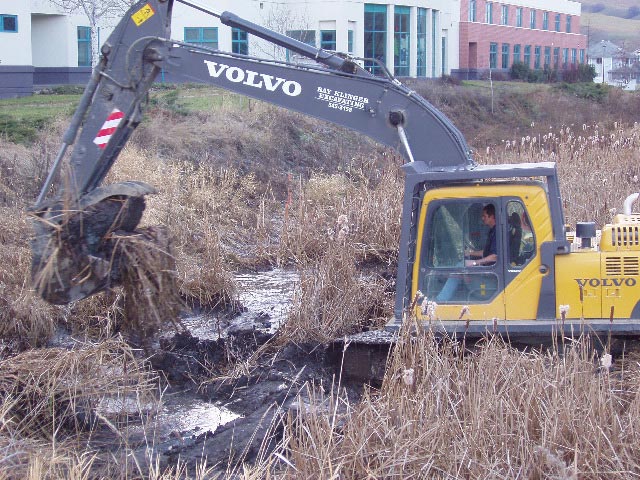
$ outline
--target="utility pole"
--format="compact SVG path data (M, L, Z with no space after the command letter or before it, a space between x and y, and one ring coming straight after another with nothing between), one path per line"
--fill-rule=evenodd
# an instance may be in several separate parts
M602 40L602 48L603 52L602 57L602 84L606 83L605 82L605 55L606 45L605 40Z

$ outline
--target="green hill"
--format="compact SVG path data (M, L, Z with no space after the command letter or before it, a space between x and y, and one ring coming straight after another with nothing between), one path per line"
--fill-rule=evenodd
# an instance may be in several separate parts
M612 1L594 0L583 0L582 5L581 32L588 36L589 46L602 40L608 40L621 46L630 51L640 48L640 3L636 0L616 0Z

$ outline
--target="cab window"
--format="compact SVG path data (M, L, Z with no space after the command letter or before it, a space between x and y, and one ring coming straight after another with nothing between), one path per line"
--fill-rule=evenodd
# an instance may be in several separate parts
M474 258L481 257L487 245L490 227L482 220L488 204L497 212L498 202L485 199L478 200L445 200L431 203L427 214L421 254L418 284L420 289L426 297L439 303L462 304L488 302L492 300L499 291L499 262L473 266ZM499 252L501 242L494 229L493 235ZM476 252L475 256L471 256L470 252ZM495 218L498 225L498 214Z
M506 215L505 224L507 227L508 260L507 269L521 269L532 259L535 254L535 239L528 215L524 206L520 200L509 200L506 205Z

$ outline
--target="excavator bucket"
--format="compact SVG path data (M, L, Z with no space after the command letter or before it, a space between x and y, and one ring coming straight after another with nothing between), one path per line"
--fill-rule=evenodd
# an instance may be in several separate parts
M61 202L33 213L35 236L32 243L32 277L34 286L44 299L53 304L64 304L84 298L121 282L123 269L122 239L129 235L134 235L145 207L144 194L154 192L151 186L137 182L129 182L98 188L78 202L76 208L65 208Z

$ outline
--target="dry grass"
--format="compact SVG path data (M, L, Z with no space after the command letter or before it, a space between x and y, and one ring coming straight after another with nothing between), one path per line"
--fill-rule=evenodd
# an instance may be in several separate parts
M387 261L395 255L399 236L403 187L401 174L397 167L397 158L382 170L375 168L376 160L363 159L345 172L331 175L315 174L307 181L298 180L289 185L290 194L286 202L278 258L283 262L293 260L298 264L321 257L339 233L336 223L340 215L348 219L348 237L360 261L369 257Z
M130 335L134 334L144 341L148 341L164 323L172 322L178 331L183 329L178 323L178 317L183 307L176 282L175 263L166 229L149 227L138 231L133 235L119 235L117 239L118 251L124 258L123 286L124 292L124 313L125 323L122 328Z
M0 206L0 216L3 220L0 230L0 264L4 267L0 268L0 338L14 343L19 349L41 346L50 336L54 328L56 320L59 315L57 309L46 303L37 296L31 287L30 271L31 254L27 241L30 227L22 214L15 207L5 206Z
M91 427L94 421L103 420L100 408L107 402L113 403L122 402L132 394L144 404L153 398L153 393L157 388L157 378L143 363L136 359L132 351L124 342L113 340L70 350L55 348L29 350L0 362L0 395L2 399L3 411L1 432L7 435L33 436L42 438L53 439L65 432L78 432ZM107 421L111 424L117 424L119 412L115 411L115 416Z
M285 440L289 462L277 476L285 478L631 478L640 469L640 426L638 422L640 405L638 364L634 361L630 369L612 373L598 368L586 341L577 343L561 355L555 353L539 354L518 352L494 339L472 354L463 352L460 345L448 342L439 345L428 331L415 337L405 331L391 358L382 388L379 392L369 390L358 405L350 405L342 398L333 398L329 409L320 400L307 407L289 425Z
M361 331L366 327L381 327L386 323L390 309L390 296L385 293L385 282L374 275L366 275L359 272L356 263L356 249L347 238L347 234L339 235L345 230L338 230L336 238L328 243L326 251L318 260L307 265L301 273L299 290L294 298L288 319L279 330L279 342L327 342L345 335Z
M630 194L640 190L640 125L626 126L614 124L610 130L601 126L584 124L577 126L569 126L565 125L550 129L545 135L527 135L507 140L498 148L488 148L482 152L478 152L479 163L514 163L544 161L557 161L566 221L571 224L582 221L595 221L600 227L609 221L616 213L620 213L624 199Z
M333 150L320 140L334 131L259 104L250 116L227 106L220 110L224 123L203 115L184 121L158 116L144 123L111 172L109 182L134 178L155 185L161 193L149 198L143 226L165 224L171 233L173 255L165 256L158 275L143 267L151 262L133 242L128 251L138 268L131 272L136 291L116 290L63 309L47 306L35 297L28 281L29 250L23 208L36 194L55 140L46 137L32 152L3 142L0 151L0 262L1 338L27 339L23 348L44 344L59 319L100 339L111 338L125 321L125 298L133 299L153 327L177 307L176 296L167 296L167 305L147 301L147 292L175 292L168 274L175 269L180 295L189 305L213 307L232 304L236 296L232 269L250 264L297 264L301 271L301 288L281 337L283 341L325 341L366 326L386 316L388 297L382 280L362 274L362 262L372 258L392 263L397 247L403 181L394 156L350 145L352 138L338 135ZM396 350L381 391L368 391L356 406L337 395L317 399L289 425L281 453L288 455L288 467L272 456L243 477L328 478L627 478L638 471L640 402L637 365L612 373L602 371L580 345L565 355L520 353L494 341L469 356L454 344L436 345L427 334L412 339L407 335ZM82 433L103 398L150 391L154 379L125 345L113 340L79 350L33 350L0 362L0 453L0 478L86 478L95 467L93 452L77 453L76 431ZM568 125L539 134L539 128L476 155L480 163L557 160L569 221L606 221L629 193L638 190L639 126ZM181 466L165 472L151 466L149 478L181 478L187 475ZM61 441L61 433L71 436L71 444ZM480 100L470 107L487 110ZM247 174L254 163L262 166ZM118 415L108 422L118 425Z

